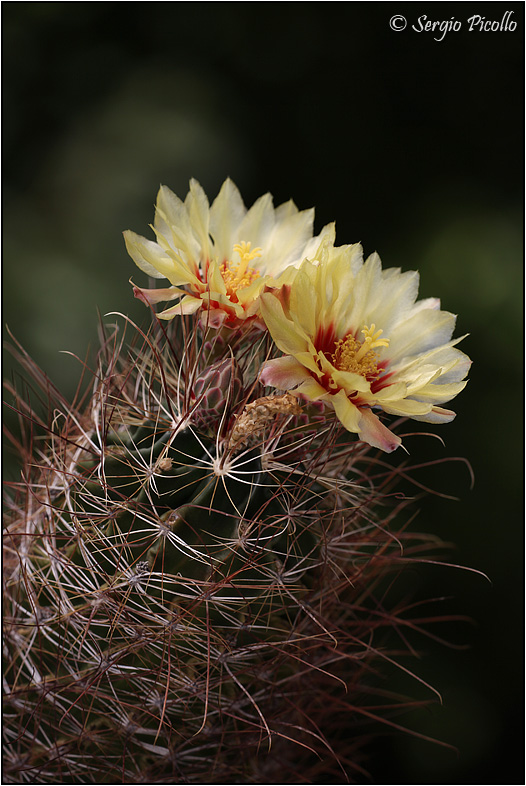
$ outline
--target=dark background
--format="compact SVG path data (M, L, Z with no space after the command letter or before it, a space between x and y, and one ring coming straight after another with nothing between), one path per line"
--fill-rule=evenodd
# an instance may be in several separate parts
M458 570L428 566L413 573L417 597L448 596L444 609L471 617L475 624L450 624L444 634L455 644L469 644L461 650L421 641L424 658L410 666L442 693L444 703L401 719L406 725L456 746L458 753L406 736L385 737L372 745L369 766L374 783L523 784L523 373L522 320L523 64L524 8L522 3L111 3L2 3L4 56L4 322L65 392L72 393L79 375L78 363L60 349L84 356L88 342L95 343L97 312L122 311L145 323L146 309L132 298L128 278L146 284L125 251L120 231L129 228L148 236L156 193L161 181L184 198L190 177L197 177L212 200L227 174L238 184L247 205L268 189L277 204L292 197L300 208L316 206L316 231L335 218L338 243L362 241L366 253L378 250L385 265L421 270L421 297L440 296L443 308L458 314L457 335L470 333L460 347L474 359L469 385L453 405L458 419L438 430L447 443L416 437L406 442L415 461L463 455L472 463L476 480L472 491L465 466L458 462L418 477L461 500L456 502L434 497L422 502L415 526L455 543L449 560L485 572L492 581ZM447 33L442 42L410 28L425 13L430 20L460 20L463 30ZM517 30L505 32L468 32L468 18L474 14L498 21L510 10ZM393 686L419 698L431 697L419 684L393 675ZM395 13L408 17L407 29L394 33L388 22ZM13 373L6 355L5 374Z

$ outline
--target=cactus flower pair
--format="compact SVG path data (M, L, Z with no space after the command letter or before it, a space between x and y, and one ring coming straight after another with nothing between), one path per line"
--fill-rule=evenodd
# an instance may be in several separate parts
M313 210L298 211L292 201L273 209L271 195L265 194L247 211L233 182L226 180L211 208L201 187L193 180L184 203L165 187L159 190L154 227L158 242L152 242L129 231L124 234L128 251L140 269L154 277L167 278L173 286L167 289L135 289L135 295L150 304L177 298L177 304L158 314L165 319L202 310L202 319L209 327L257 325L267 329L282 355L266 362L259 373L262 384L285 390L301 399L320 401L332 408L342 425L366 443L390 453L402 443L382 422L373 410L433 423L449 422L456 414L441 406L463 390L471 359L454 347L461 339L452 339L456 317L440 308L440 300L433 298L418 301L418 272L382 268L378 255L372 254L364 263L361 245L334 246L334 225L325 226L319 236L312 237Z

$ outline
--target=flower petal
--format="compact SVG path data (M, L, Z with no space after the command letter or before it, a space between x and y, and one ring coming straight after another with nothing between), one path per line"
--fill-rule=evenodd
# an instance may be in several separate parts
M432 405L428 403L417 401L409 398L405 398L394 402L382 402L381 404L382 408L385 412L393 415L410 417L412 418L416 416L421 417L426 415L431 411Z
M330 403L330 401L333 397L311 376L303 381L299 387L291 391L289 391L295 395L302 396L309 400L314 401L321 399Z
M320 261L320 257L326 248L331 247L335 241L335 223L333 222L323 227L319 235L314 237L307 242L302 253L302 258L304 259Z
M364 408L359 410L361 414L360 421L360 439L374 447L378 448L386 452L391 452L401 445L402 441L401 438L391 432L370 409Z
M292 201L278 207L275 212L276 223L264 250L265 269L267 273L274 276L280 273L283 269L292 264L299 264L304 257L304 250L307 243L312 237L312 232L314 217L314 209L299 211Z
M355 406L351 402L343 390L339 390L337 394L332 396L327 400L333 407L338 418L342 424L348 431L356 433L360 431L359 422L360 424L360 410Z
M286 390L290 388L295 387L311 376L307 369L292 356L285 356L265 362L259 376L260 381L264 385L270 385L282 390Z
M163 301L168 301L180 297L185 294L185 291L177 287L149 289L144 289L134 285L131 281L133 288L134 296L148 305L153 305Z
M223 184L219 193L210 209L210 232L214 240L215 252L220 263L229 259L234 245L240 238L237 237L239 226L247 212L239 191L228 177Z
M314 336L316 332L316 318L318 310L318 294L316 290L312 285L308 273L308 268L311 267L310 263L306 263L299 271L294 280L294 285L291 290L289 305L290 310L294 317L295 323L300 326L306 335Z
M258 199L249 210L239 226L238 231L238 242L244 241L251 242L253 248L261 247L265 253L265 243L275 224L275 220L272 197L268 192Z
M210 256L209 219L209 203L206 194L196 179L190 179L190 190L185 200L185 204L192 228L199 242L202 256L206 261Z
M158 317L162 319L169 320L177 316L194 313L201 307L201 300L190 295L187 295L176 305L169 308L157 314Z
M391 342L386 354L392 363L396 363L408 356L416 356L443 345L450 340L456 323L456 316L448 312L431 309L420 309L398 325L391 335Z
M123 234L127 251L137 266L150 277L157 278L168 278L173 274L174 270L173 260L168 256L156 242L147 239L127 229ZM179 281L180 285L186 281Z
M293 322L286 317L283 310L283 307L277 297L269 293L263 293L260 298L260 306L262 315L275 343L282 352L289 355L308 350L308 343L305 337L300 334Z
M413 398L417 401L427 401L434 404L442 404L447 402L458 395L466 386L468 381L466 380L458 383L438 384L430 385L427 387L418 391L418 393L413 395Z
M153 228L156 234L158 243L166 250L170 249L183 253L188 260L198 260L200 256L200 246L191 224L186 205L167 186L161 186L157 196L154 224Z
M427 415L421 416L417 416L411 415L412 419L423 422L437 424L441 424L451 422L456 416L456 412L436 406L433 406L432 410Z

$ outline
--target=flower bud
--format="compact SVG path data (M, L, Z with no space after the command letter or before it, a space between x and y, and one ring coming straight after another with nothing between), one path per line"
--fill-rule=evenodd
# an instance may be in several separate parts
M243 390L243 377L241 369L234 358L229 358L214 363L198 376L193 387L192 396L197 405L193 414L193 420L199 426L205 428L217 427L226 410L227 418L230 411L239 401Z

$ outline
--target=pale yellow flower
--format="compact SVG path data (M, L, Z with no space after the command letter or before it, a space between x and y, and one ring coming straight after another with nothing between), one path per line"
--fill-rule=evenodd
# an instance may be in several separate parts
M270 193L261 197L247 211L238 190L231 180L227 178L211 207L203 190L197 181L191 179L189 192L184 202L165 186L160 187L157 199L153 229L157 241L149 240L130 231L124 233L127 250L139 268L150 276L168 279L172 286L165 289L145 289L134 287L135 295L150 304L176 299L178 303L157 315L166 319L203 310L202 318L209 326L218 327L224 324L238 326L246 321L261 322L259 310L259 296L267 288L278 287L289 281L303 259L315 255L322 239L334 236L334 225L327 225L317 237L312 236L314 209L299 211L291 200L274 209Z
M382 269L378 255L373 253L364 264L361 245L335 248L326 243L314 263L305 262L289 286L276 296L270 293L261 295L262 315L276 345L286 355L266 362L259 377L263 383L311 400L320 400L332 407L344 427L365 442L389 452L399 446L402 441L383 424L372 409L431 423L443 423L452 420L456 413L440 406L458 394L466 385L465 377L472 361L454 346L462 339L452 339L456 316L440 309L440 302L434 298L418 301L418 272L402 272L398 269Z

